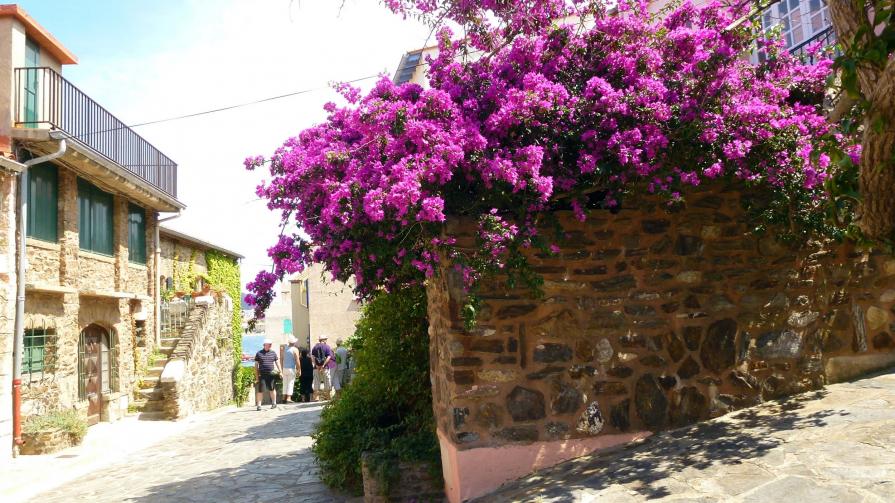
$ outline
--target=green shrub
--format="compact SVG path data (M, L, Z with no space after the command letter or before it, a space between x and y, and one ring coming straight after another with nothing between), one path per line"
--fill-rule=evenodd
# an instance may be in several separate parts
M88 426L86 420L73 409L56 411L40 416L29 416L22 425L24 434L35 434L60 429L66 432L80 442L86 434Z
M253 387L255 378L254 367L248 367L240 366L236 368L234 379L234 400L237 406L242 406L245 402L247 391L248 390Z
M429 373L429 357L425 293L421 288L389 294L382 293L365 305L354 335L348 342L356 363L356 373L349 386L343 389L339 398L325 407L315 433L313 450L318 460L323 481L332 487L362 493L361 456L368 451L367 464L386 489L397 477L397 461L422 462L429 464L433 475L440 477L440 456L434 421Z

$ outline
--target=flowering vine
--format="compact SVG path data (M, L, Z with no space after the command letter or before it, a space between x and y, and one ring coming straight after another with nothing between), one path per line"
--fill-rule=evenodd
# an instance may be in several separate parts
M569 209L582 221L593 208L616 208L626 196L641 191L665 196L671 205L684 201L687 189L715 179L735 181L767 190L771 203L755 212L768 223L795 222L809 230L825 226L825 185L838 176L837 170L857 160L841 152L842 137L825 122L822 104L831 62L827 58L808 66L783 50L779 42L758 36L752 25L734 23L742 13L714 4L699 9L686 2L661 20L652 19L643 4L624 4L613 14L600 1L484 1L386 0L397 12L444 16L468 27L466 37L456 38L447 27L438 30L438 56L430 60L428 89L412 83L396 85L384 77L365 95L347 85L338 88L348 105L326 104L327 120L291 138L271 156L246 159L249 170L267 164L272 177L256 190L296 233L284 235L269 251L275 270L261 273L249 286L258 315L269 305L275 281L318 261L339 281L354 278L358 297L420 283L437 272L443 258L459 270L470 288L493 271L534 286L539 279L526 268L525 249L555 252L563 234L543 231L555 209ZM461 247L445 225L448 217L472 218L479 222L478 247ZM764 53L763 62L753 63L746 55L756 48ZM571 13L587 20L579 23L562 22Z

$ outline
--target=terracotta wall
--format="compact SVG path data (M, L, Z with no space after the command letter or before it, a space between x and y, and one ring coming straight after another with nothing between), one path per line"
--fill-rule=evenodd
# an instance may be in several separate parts
M672 428L777 397L808 390L895 362L893 307L895 303L895 257L838 246L812 246L800 253L779 245L772 237L758 238L749 234L737 192L701 192L690 196L688 208L671 214L657 201L632 202L617 214L599 213L583 224L562 215L569 236L558 257L533 252L530 260L545 279L543 298L534 300L524 291L507 291L497 286L483 290L484 305L477 328L467 333L459 316L464 294L455 273L448 270L429 284L432 379L439 432L458 450ZM474 226L454 220L447 232L461 234L460 243L473 246Z

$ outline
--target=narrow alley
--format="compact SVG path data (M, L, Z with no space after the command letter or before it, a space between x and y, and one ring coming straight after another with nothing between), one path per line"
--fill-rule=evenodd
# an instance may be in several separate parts
M127 455L107 466L98 466L90 473L36 495L31 500L45 503L78 501L103 502L159 502L164 501L193 502L228 501L251 502L280 501L325 502L344 502L352 499L334 493L319 481L312 452L310 435L323 407L316 404L295 404L272 410L266 407L260 412L248 406L205 417L159 442ZM163 423L143 421L132 431L139 432L150 423ZM64 451L49 457L71 455ZM31 484L40 484L39 480L31 479Z

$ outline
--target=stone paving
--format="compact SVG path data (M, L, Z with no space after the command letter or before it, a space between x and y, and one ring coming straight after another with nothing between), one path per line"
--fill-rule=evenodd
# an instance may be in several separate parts
M275 411L266 407L261 411L246 407L229 411L172 436L155 445L131 454L127 458L36 496L31 501L45 503L79 501L100 502L216 502L220 501L259 502L271 501L344 502L352 499L333 493L320 481L311 448L312 441L310 435L323 407L316 404L280 405Z
M606 503L652 501L683 502L814 502L895 502L895 370L871 378L829 386L825 389L733 413L717 419L661 434L610 454L580 458L506 485L494 494L479 499L484 502L526 501L548 502L569 501Z

